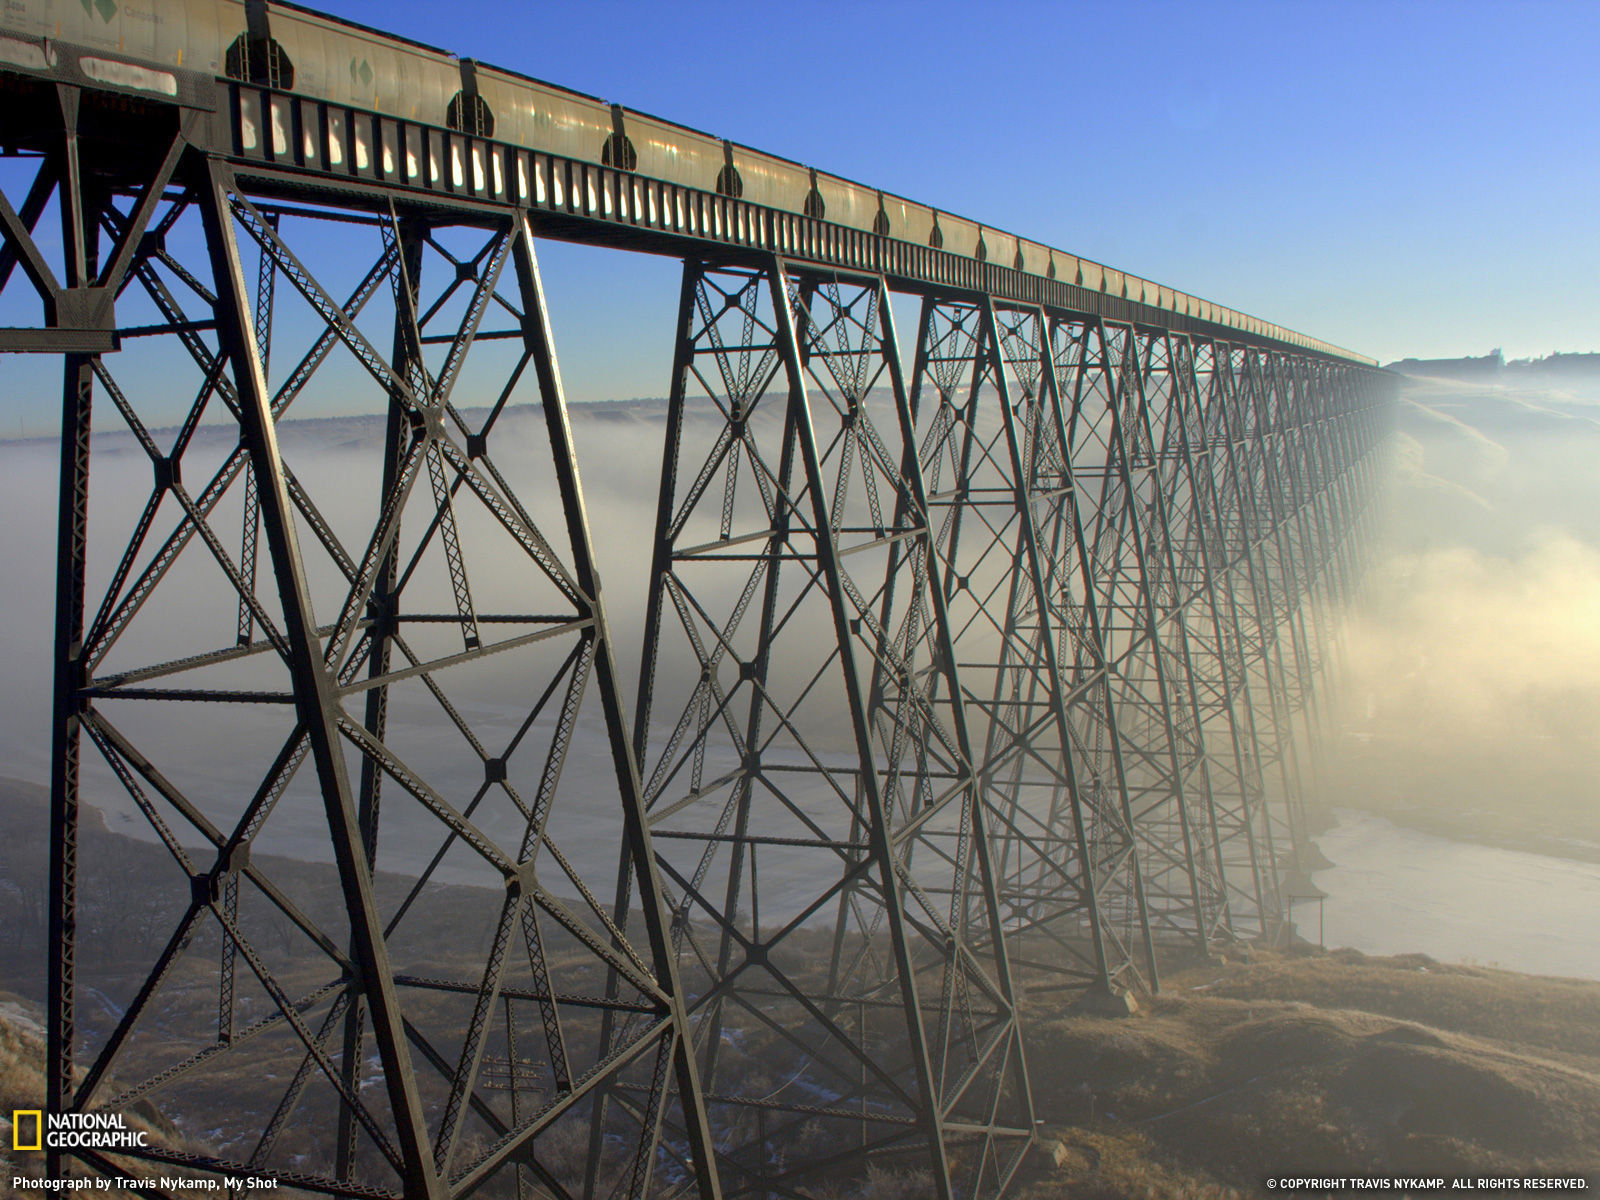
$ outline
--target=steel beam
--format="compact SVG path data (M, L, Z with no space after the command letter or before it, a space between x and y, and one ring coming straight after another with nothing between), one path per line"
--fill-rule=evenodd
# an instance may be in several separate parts
M1156 991L1165 970L1241 937L1282 943L1311 860L1309 807L1338 668L1337 626L1371 557L1390 379L1364 365L963 256L453 132L451 142L565 181L562 197L406 184L373 167L341 179L211 141L228 121L174 108L139 126L51 83L27 194L0 200L0 285L38 297L38 328L0 331L0 347L61 354L63 374L50 819L47 1105L55 1112L149 1100L179 1112L248 1059L224 1156L152 1144L146 1161L196 1175L251 1174L324 1194L448 1197L501 1188L520 1197L822 1196L881 1176L948 1200L1006 1195L1034 1131L1019 997ZM635 713L628 719L533 238L542 233L689 257L683 274ZM124 963L81 917L107 885L108 864L85 862L78 814L97 787L114 788L166 860L138 897L153 913L145 946ZM328 500L331 468L278 435L331 381L382 410L362 501ZM114 426L148 459L152 482L99 572L91 570L90 439ZM225 721L255 756L226 787L198 778L174 711ZM316 815L329 890L257 850L296 813ZM474 876L478 943L411 933L465 901L442 885L452 868ZM183 402L175 429L155 426L144 380L111 353L134 340L160 358L160 389ZM510 732L462 697L502 661L517 678ZM914 363L901 363L890 286L921 298ZM603 815L621 854L596 872L569 840ZM86 970L122 989L114 1020L80 1010ZM608 763L575 796L569 758L589 729ZM180 995L204 995L194 1030L151 1032ZM188 611L181 646L150 649L161 612ZM340 241L300 236L337 221ZM213 454L216 421L238 433ZM35 234L55 218L63 249Z
M924 1178L931 1195L990 1196L1003 1192L1031 1135L1027 1085L985 827L948 613L931 579L937 568L885 284L877 276L817 277L777 260L746 268L689 264L682 299L637 726L663 872L680 896L675 929L689 961L703 1076L729 1194L811 1196L882 1161ZM821 1157L788 1149L816 1145Z

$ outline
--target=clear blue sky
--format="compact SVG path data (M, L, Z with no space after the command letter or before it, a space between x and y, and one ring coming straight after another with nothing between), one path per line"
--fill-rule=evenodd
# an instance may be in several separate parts
M1499 344L1512 356L1600 347L1600 4L1566 3L894 3L486 3L441 5L435 0L322 0L325 9L786 155L1177 286L1381 358L1482 353Z
M312 0L329 11L731 138L1082 254L1380 358L1600 349L1600 3L1180 3L870 3L697 0L693 3L388 0ZM548 244L541 254L570 395L578 401L664 395L678 282L674 263L588 248Z

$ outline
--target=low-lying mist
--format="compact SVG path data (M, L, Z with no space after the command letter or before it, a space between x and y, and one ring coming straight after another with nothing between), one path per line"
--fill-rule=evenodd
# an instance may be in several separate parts
M1591 468L1600 450L1600 407L1568 384L1496 386L1410 378L1401 391L1394 459L1377 562L1345 627L1344 676L1338 690L1325 798L1334 805L1375 809L1447 834L1534 846L1556 852L1600 857L1600 689L1600 479Z
M1345 627L1322 798L1331 805L1370 809L1442 832L1599 856L1600 696L1592 682L1600 676L1600 479L1590 469L1600 448L1600 406L1567 387L1493 386L1413 379L1403 387L1377 562ZM0 443L0 500L8 517L6 570L1 578L0 773L40 781L48 777L57 449L51 440ZM633 704L665 421L664 403L573 405L572 417L595 546L630 714ZM372 517L380 418L285 422L284 453L327 512L349 511L353 529ZM150 463L125 434L96 438L90 580L103 584L149 486ZM202 571L168 603L140 617L141 647L227 644L235 608L225 579ZM494 451L552 533L559 534L538 408L509 411ZM190 738L191 769L219 789L241 757L219 736ZM475 703L492 707L521 691L512 654L475 681ZM397 698L395 719L422 727L433 717L426 697L416 705ZM220 456L232 440L219 430L203 431L190 457ZM585 773L606 769L603 744L583 758ZM493 580L498 567L493 559L475 564L479 579ZM114 809L114 786L96 798ZM275 746L264 732L261 754Z
M49 778L57 446L47 439L0 443L0 501L13 519L6 536L12 569L0 577L0 657L7 665L0 687L0 775L41 782ZM634 716L666 412L663 401L572 406L572 417L589 520L627 715ZM260 781L292 725L288 706L127 702L108 697L97 706L165 776L226 829ZM549 708L519 744L517 729L558 669L569 640L521 647L436 674L433 679L491 756L522 746L507 762L510 782L532 796L554 721ZM283 421L278 431L283 458L352 557L359 555L376 515L385 419L372 415ZM194 539L106 657L96 677L232 646L238 610L237 593L200 541ZM621 833L616 779L597 693L592 683L571 739L550 829L577 870L593 880L613 879ZM484 781L484 764L423 681L414 677L390 688L387 744L450 802L465 809ZM88 616L91 623L151 488L150 460L129 434L108 429L92 449ZM464 494L454 507L478 613L561 612L562 602L476 501ZM564 562L571 563L542 409L526 404L503 412L488 443L491 458ZM304 767L255 843L265 853L325 859L330 853L310 767ZM406 873L421 869L445 835L438 822L391 787L383 818L383 864ZM658 668L652 746L663 743L700 671L682 632L670 630ZM156 834L88 739L84 740L84 800L105 812L110 830L149 840ZM334 621L348 586L302 517L296 523L318 622ZM406 611L453 612L448 575L436 536L406 587ZM184 485L195 495L238 441L230 426L202 427L184 456ZM275 655L234 663L223 680L173 678L175 686L285 688L288 682ZM847 745L848 715L823 686L811 706L813 744L834 749ZM779 697L804 693L821 659L796 655L773 661L768 686ZM699 596L713 612L731 610L750 571L749 563L699 581ZM236 481L209 522L230 557L240 556L241 485ZM461 652L460 630L445 623L409 629L409 645L425 659ZM516 816L493 789L473 820L508 847L520 841ZM402 563L427 528L432 502L424 476L401 524ZM788 621L787 635L809 645L830 635L825 608L816 598ZM458 841L436 877L465 884L495 881ZM129 578L136 578L179 519L170 497L165 500ZM776 902L788 870L780 851L763 859L764 880ZM275 621L279 610L263 541L258 594ZM708 412L687 419L685 440L708 441L721 426ZM516 635L521 627L484 625L486 642ZM197 845L198 834L169 812L178 840ZM738 632L745 643L757 622L753 615ZM355 695L345 707L358 714L363 700Z

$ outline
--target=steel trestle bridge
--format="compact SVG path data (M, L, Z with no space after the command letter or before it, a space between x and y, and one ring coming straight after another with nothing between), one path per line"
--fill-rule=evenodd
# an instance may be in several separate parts
M1108 267L751 149L290 5L190 0L153 9L23 0L0 15L0 351L58 356L63 370L52 752L47 1111L177 1113L204 1145L159 1122L142 1149L53 1148L50 1169L216 1179L234 1195L267 1178L310 1193L381 1197L861 1196L893 1177L946 1200L1005 1195L1035 1135L1023 1010L1154 993L1164 968L1242 940L1282 945L1309 851L1304 778L1336 619L1365 569L1391 382L1370 360ZM539 237L666 255L683 262L657 504L618 529L590 523L536 251ZM89 904L116 872L79 824L93 789L113 789L163 863L110 902L154 914L137 949ZM596 571L597 538L638 538L647 585L640 642L618 647ZM113 428L151 482L146 496L90 499L91 445ZM359 392L385 415L370 429L290 420ZM274 852L288 835L315 841L317 868Z

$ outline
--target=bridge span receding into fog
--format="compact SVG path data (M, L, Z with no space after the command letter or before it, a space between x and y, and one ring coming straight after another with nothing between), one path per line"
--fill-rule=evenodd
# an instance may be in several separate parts
M1023 1033L1029 1004L1117 1005L1159 989L1162 969L1240 942L1286 943L1310 862L1306 801L1334 626L1366 567L1392 378L1367 357L919 202L476 61L289 5L186 0L160 10L22 0L0 16L0 352L58 356L63 370L52 763L47 1109L55 1114L151 1103L185 1130L134 1149L54 1148L50 1166L125 1175L124 1158L210 1179L257 1177L328 1195L831 1196L899 1172L946 1198L1003 1196L1035 1134ZM681 259L667 404L644 415L662 471L631 512L592 522L579 476L582 414L567 406L536 250L546 237ZM134 813L160 862L133 875L82 829L85 805ZM91 495L91 464L111 429L150 465L144 494ZM639 588L599 585L616 540L637 547ZM335 457L302 418L365 412ZM137 943L106 912L150 911Z

